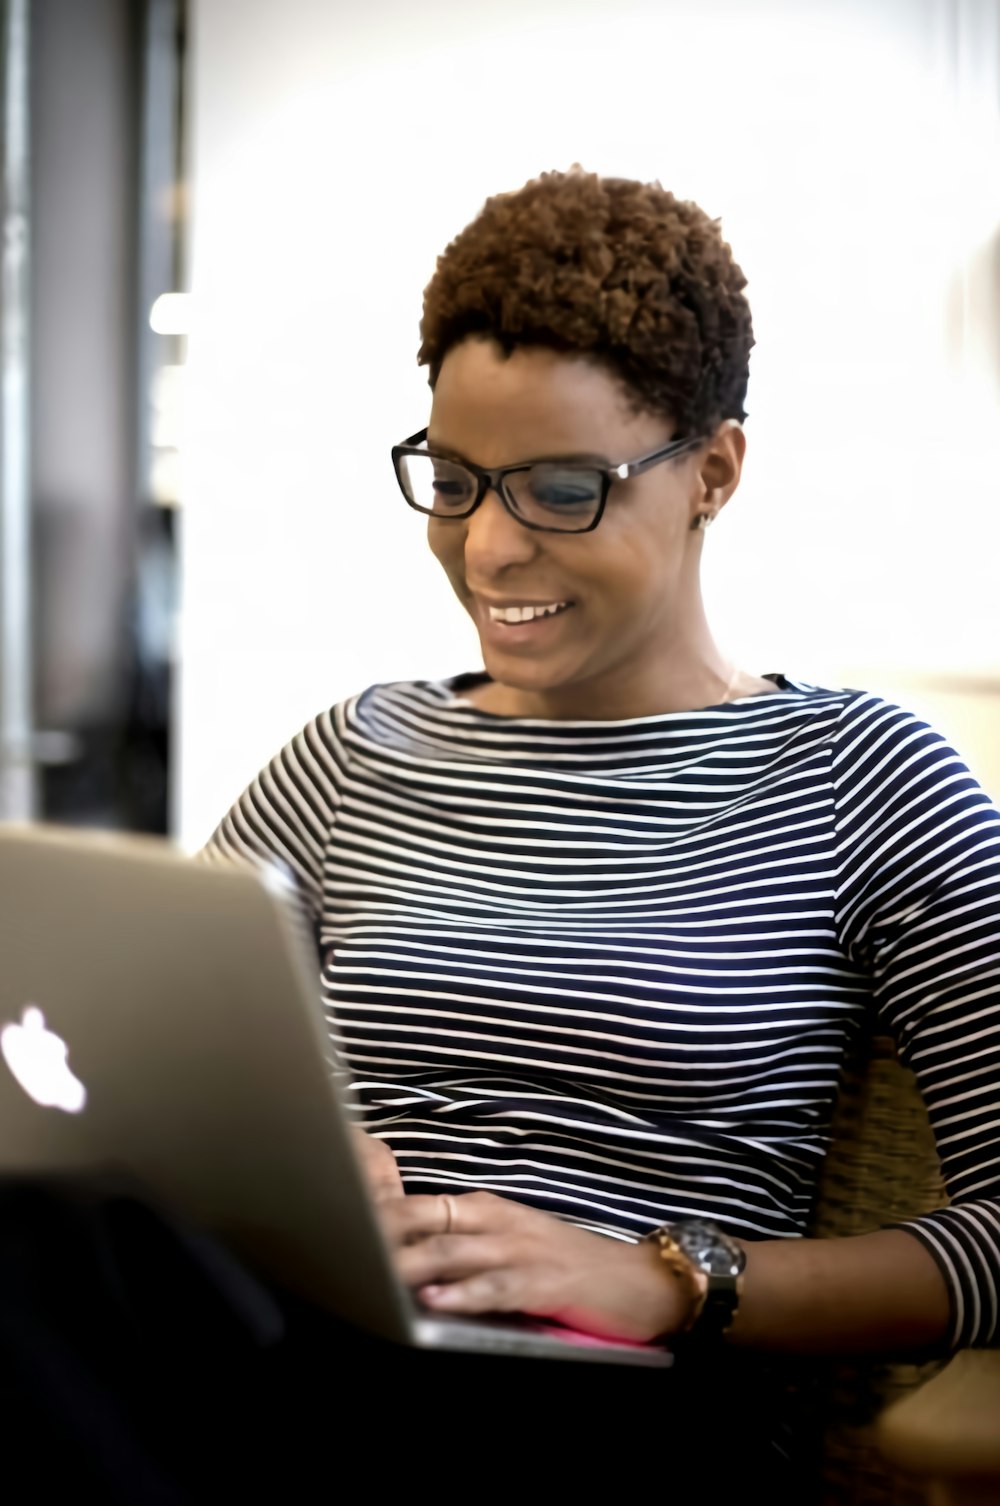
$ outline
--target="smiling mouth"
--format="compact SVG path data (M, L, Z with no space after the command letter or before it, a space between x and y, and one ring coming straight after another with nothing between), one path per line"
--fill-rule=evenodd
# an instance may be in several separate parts
M513 605L504 607L488 606L488 616L491 623L510 625L529 623L537 620L556 616L566 611L573 604L569 602L554 602L549 604L539 605Z

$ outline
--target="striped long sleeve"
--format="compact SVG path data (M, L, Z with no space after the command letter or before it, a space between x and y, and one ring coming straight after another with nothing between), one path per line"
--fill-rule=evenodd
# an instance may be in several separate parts
M942 737L899 709L867 697L849 704L837 732L835 767L839 845L838 922L846 949L872 973L874 1006L896 1040L902 1060L914 1070L934 1131L952 1207L906 1224L939 1262L952 1296L954 1344L991 1343L997 1339L1000 1278L1000 816Z
M745 1239L796 1238L808 1227L843 1063L854 1038L877 1015L895 1036L926 1097L951 1192L951 1208L905 1225L938 1260L952 1295L955 1344L996 1340L1000 1253L997 1154L1000 1107L1000 816L944 741L907 713L860 692L822 689L775 676L775 692L710 708L614 722L561 722L494 717L462 697L467 679L376 686L309 723L245 792L214 834L209 853L234 860L279 861L293 877L318 936L321 992L332 1044L371 1132L390 1144L410 1192L493 1190L610 1236L631 1240L669 1218L703 1214Z

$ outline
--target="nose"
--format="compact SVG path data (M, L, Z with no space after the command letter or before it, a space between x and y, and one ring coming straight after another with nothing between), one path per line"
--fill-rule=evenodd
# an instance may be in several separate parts
M466 520L465 555L467 572L475 578L484 579L499 574L506 566L528 562L537 551L539 535L521 524L510 514L495 489L490 488L475 512Z

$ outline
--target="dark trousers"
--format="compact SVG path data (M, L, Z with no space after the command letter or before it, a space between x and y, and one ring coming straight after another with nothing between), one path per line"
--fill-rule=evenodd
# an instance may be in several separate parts
M754 1360L725 1353L681 1356L670 1372L409 1350L372 1338L255 1279L216 1242L159 1209L134 1186L114 1179L0 1179L0 1491L6 1506L61 1500L100 1500L103 1506L192 1506L196 1503L331 1501L343 1486L375 1497L390 1490L448 1495L518 1489L529 1501L543 1491L608 1485L624 1498L638 1490L693 1489L702 1503L731 1501L733 1490L765 1503L806 1502L808 1494L776 1444L774 1393Z

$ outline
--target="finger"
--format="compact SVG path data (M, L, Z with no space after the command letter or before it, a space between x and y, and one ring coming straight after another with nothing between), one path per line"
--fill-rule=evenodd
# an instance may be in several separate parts
M386 1143L363 1130L358 1126L351 1126L352 1137L362 1170L376 1203L388 1197L403 1196L404 1190L399 1169L391 1149Z
M465 1233L485 1232L489 1225L483 1216L484 1201L481 1194L456 1195L448 1194L427 1195L415 1194L388 1206L382 1219L383 1227L392 1244L405 1244L439 1234L460 1232ZM484 1204L502 1203L502 1199L492 1198Z
M405 1197L405 1190L400 1177L386 1177L370 1182L369 1186L373 1201L378 1205L393 1200Z
M396 1271L406 1286L413 1288L464 1279L512 1264L512 1253L509 1243L489 1236L441 1234L429 1236L402 1246L395 1252Z
M418 1288L417 1295L426 1306L436 1311L465 1314L478 1314L508 1312L522 1312L528 1310L527 1287L524 1271L499 1266L464 1279L442 1284L430 1283Z

